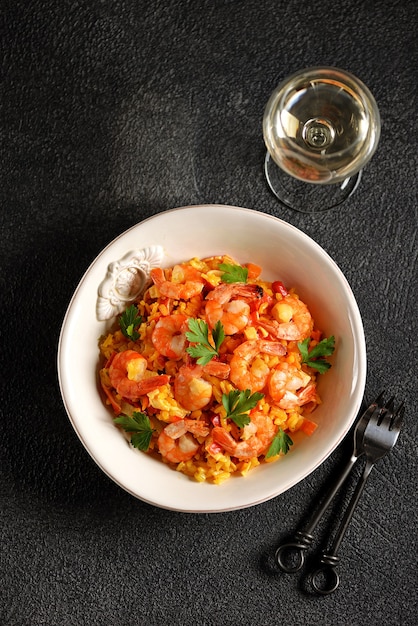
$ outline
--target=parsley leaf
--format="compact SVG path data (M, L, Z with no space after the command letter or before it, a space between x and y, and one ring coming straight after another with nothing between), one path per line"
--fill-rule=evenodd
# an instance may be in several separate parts
M251 394L251 390L249 388L242 392L236 389L222 395L222 403L227 413L226 417L232 419L237 426L242 427L250 423L250 419L248 412L256 406L259 400L263 398L264 394L257 392Z
M136 329L138 328L142 321L142 317L138 313L138 308L134 305L130 305L124 312L121 316L119 320L121 330L125 337L134 341L139 338L139 334Z
M219 269L224 272L221 276L221 280L226 283L246 283L248 275L248 269L243 267L239 265L223 263L219 265Z
M311 339L309 337L297 344L302 357L302 362L321 373L325 373L332 365L323 357L329 356L334 352L335 346L335 339L333 335L330 338L324 339L315 346L309 351L309 347Z
M197 359L198 365L205 365L214 357L219 355L219 349L225 337L225 335L222 323L219 320L211 332L214 346L210 343L209 336L209 331L208 324L203 320L195 318L188 319L189 332L185 333L188 340L196 345L188 347L186 350L189 355Z
M289 435L280 428L278 432L273 439L268 451L264 458L268 459L277 455L281 452L286 455L289 450L291 445L293 445L293 442Z
M151 427L149 418L143 413L136 411L134 411L131 417L123 415L114 419L115 423L122 427L126 432L131 433L131 444L136 448L143 451L147 451L149 447L152 435L154 431Z

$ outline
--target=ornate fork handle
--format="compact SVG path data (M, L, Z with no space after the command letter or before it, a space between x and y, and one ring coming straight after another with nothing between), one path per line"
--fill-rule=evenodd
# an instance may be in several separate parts
M358 421L354 435L354 449L352 455L338 479L327 494L320 507L308 524L303 530L298 530L291 541L281 544L277 549L275 555L276 561L281 570L287 573L294 573L299 571L304 565L307 550L312 543L313 537L312 533L340 488L347 478L353 466L363 453L366 457L366 464L331 545L328 550L323 551L319 566L311 575L312 586L317 593L326 595L336 590L339 585L340 579L336 570L339 560L337 553L374 464L381 458L391 451L397 440L401 426L405 409L403 403L394 411L394 397L383 405L382 394L369 407Z
M319 568L312 573L312 585L316 592L325 595L333 592L339 586L339 577L335 569L339 561L337 553L342 540L345 534L370 473L376 462L390 452L396 443L400 430L405 409L403 402L397 410L393 411L393 397L386 405L379 416L373 415L364 434L363 446L366 457L366 463L361 477L358 482L350 502L346 510L338 530L329 549L323 552Z
M311 575L312 585L317 593L327 595L336 590L339 585L340 579L338 574L335 569L339 562L338 550L347 530L357 504L365 486L366 482L375 463L369 459L367 459L365 467L354 492L337 532L331 545L328 550L323 551L320 561L320 565Z
M276 560L281 570L286 573L295 573L302 569L305 561L306 551L310 546L313 540L313 536L302 530L295 533L294 540L280 545L275 554Z
M281 570L286 573L296 573L303 567L306 556L306 552L312 543L313 539L312 533L342 485L345 481L358 458L357 454L353 454L335 483L330 489L320 507L305 529L296 531L293 540L280 545L276 551L275 555L276 561Z

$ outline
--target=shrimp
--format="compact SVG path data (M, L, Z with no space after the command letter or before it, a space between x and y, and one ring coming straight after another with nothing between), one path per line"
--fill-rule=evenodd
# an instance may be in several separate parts
M116 353L109 367L109 377L111 385L118 391L116 392L128 400L135 401L144 395L168 383L171 378L167 375L151 375L151 371L147 377L147 360L139 353L133 350L127 350L122 352Z
M283 397L278 403L279 408L287 410L294 409L300 406L306 405L311 402L318 403L318 397L316 389L316 384L312 382L305 387L299 390L297 393L293 394L287 391Z
M260 325L277 338L292 341L300 341L310 336L313 328L313 320L307 306L294 295L290 294L275 304L271 310L271 314L275 320L266 322L260 321Z
M249 389L253 392L262 390L265 386L270 373L270 369L265 361L255 358L261 353L272 355L283 356L286 352L286 348L279 342L275 342L264 340L250 340L242 343L235 349L230 364L230 378L232 382L238 389L242 390Z
M259 411L253 411L250 416L251 421L248 425L244 426L242 435L240 441L235 440L227 430L222 427L217 426L212 429L212 435L214 442L220 446L228 453L240 459L248 459L260 456L265 453L272 440L276 433L277 428L270 417Z
M187 339L185 334L188 329L187 316L182 314L164 316L159 319L154 328L151 339L154 346L159 353L168 358L175 360L179 360L184 356Z
M281 363L273 370L268 383L268 387L270 395L280 408L287 410L301 406L311 401L317 401L316 385L308 374L293 365L286 363Z
M221 361L211 360L207 364L203 366L203 372L208 375L225 380L228 379L230 372L230 365Z
M183 419L168 425L161 432L158 438L157 445L162 456L172 463L180 463L191 459L199 448L199 444L196 440L193 435L199 437L205 437L210 433L204 421L187 419Z
M184 365L180 367L174 381L174 396L177 402L184 408L190 411L199 410L205 407L210 401L212 397L212 387L211 383L202 378L203 371L203 367L199 365L192 366Z
M153 268L150 273L151 278L158 289L161 295L173 299L189 300L193 297L200 294L203 288L204 284L201 280L187 280L187 274L184 275L185 279L184 282L175 282L166 280L164 272L161 268Z
M246 327L250 319L250 314L251 310L249 304L243 299L252 299L262 297L263 291L260 286L253 284L239 284L241 283L230 284L222 283L207 295L206 301L205 312L209 323L212 328L221 320L226 335L232 335L241 331Z

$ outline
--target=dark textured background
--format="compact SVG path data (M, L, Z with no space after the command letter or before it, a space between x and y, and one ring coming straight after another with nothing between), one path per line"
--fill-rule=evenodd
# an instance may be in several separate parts
M417 623L417 326L417 5L414 1L193 0L175 1L125 0L2 0L0 15L1 57L1 296L3 304L1 331L0 623L6 625L251 625L411 625ZM94 464L72 430L60 399L55 363L60 326L71 295L86 268L105 245L130 226L158 212L178 206L207 203L233 204L277 215L310 235L329 252L347 277L358 300L364 322L368 352L367 396L372 397L384 388L407 402L406 424L394 452L379 463L372 474L341 549L341 588L328 598L312 596L303 579L277 574L271 556L279 539L295 529L349 451L349 440L305 481L270 502L243 511L212 515L176 514L141 503L113 484ZM306 215L280 208L266 186L263 174L262 114L269 95L280 79L303 66L332 64L352 71L369 86L379 104L383 126L378 151L367 167L359 190L342 208L318 215ZM353 483L332 510L335 519ZM320 527L320 538L330 532L330 516Z

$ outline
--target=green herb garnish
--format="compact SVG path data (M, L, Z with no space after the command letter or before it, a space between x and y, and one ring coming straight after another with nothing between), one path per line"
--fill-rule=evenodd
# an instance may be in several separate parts
M278 432L273 439L268 451L265 457L267 459L277 455L281 452L286 455L289 450L291 445L293 445L293 442L289 435L280 428Z
M143 451L147 451L149 447L153 431L148 417L143 413L134 411L131 417L124 415L114 419L115 423L122 427L126 432L131 433L131 444L136 448Z
M330 338L324 339L310 350L309 347L311 339L309 337L303 341L297 344L302 357L302 362L321 373L325 373L332 365L323 357L329 356L334 352L335 346L335 339L333 335Z
M245 391L233 390L228 393L222 395L222 403L227 413L226 417L232 419L237 426L242 427L250 423L250 419L248 412L256 406L259 400L263 398L264 394L257 392L251 394L251 389L246 389Z
M208 324L203 320L195 318L188 319L189 332L185 333L188 340L196 345L191 346L186 349L187 353L194 358L197 358L198 365L205 365L213 358L219 355L219 349L225 337L225 335L222 323L219 320L211 332L214 346L209 339L209 331Z
M221 280L226 283L246 283L248 275L248 269L239 265L223 263L219 265L219 269L224 273L221 276Z
M139 338L139 334L137 330L142 321L142 317L138 313L138 308L134 305L130 305L124 312L120 317L119 322L121 330L125 337L134 341Z

